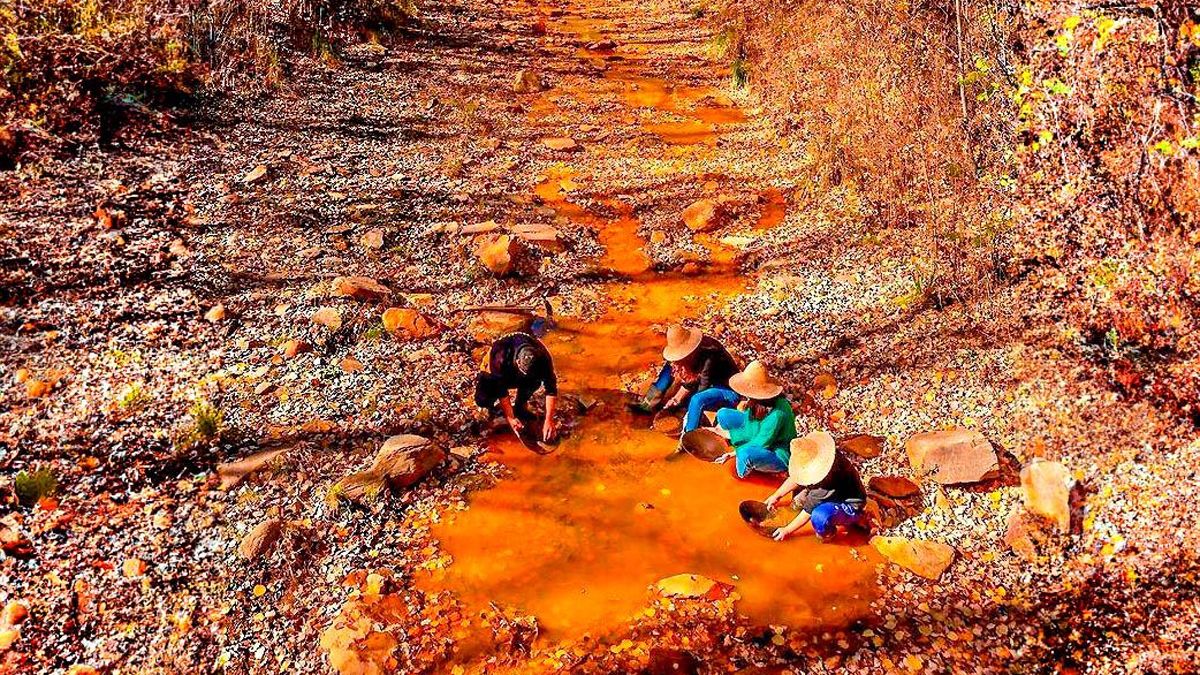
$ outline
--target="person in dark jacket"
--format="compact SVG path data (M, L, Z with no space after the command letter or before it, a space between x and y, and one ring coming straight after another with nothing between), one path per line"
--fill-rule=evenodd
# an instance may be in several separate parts
M810 523L820 541L830 541L838 532L838 528L868 529L865 513L866 492L858 472L848 458L836 448L835 440L827 432L814 432L792 441L787 478L775 493L765 500L766 507L772 508L778 500L800 489L795 501L800 503L801 512L788 524L775 530L772 535L775 540L780 541Z
M528 408L529 399L540 389L545 389L545 414L541 429L540 440L547 443L553 442L558 434L555 416L557 394L557 380L551 355L543 343L531 334L518 332L497 339L491 347L476 381L475 403L497 415L502 415L515 434L522 438L528 424L536 424L536 417ZM516 390L515 400L509 393Z
M684 433L700 427L704 411L715 411L721 408L736 406L739 396L729 388L729 378L740 371L738 364L726 348L716 339L705 335L699 330L673 324L667 331L667 344L663 351L665 362L657 378L644 398L633 406L637 412L651 413L660 408L671 409L687 404L683 427ZM675 391L671 398L665 399L673 387Z

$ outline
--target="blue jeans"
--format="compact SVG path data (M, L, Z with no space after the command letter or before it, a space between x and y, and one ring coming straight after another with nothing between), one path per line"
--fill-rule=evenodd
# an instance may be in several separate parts
M717 387L714 387L694 393L688 403L688 408L684 418L683 429L685 433L699 428L703 419L703 412L708 411L714 411L724 408L736 406L739 400L739 395L728 389Z
M744 478L752 471L758 471L768 473L781 473L787 471L788 464L782 452L773 450L756 445L746 445L735 449L736 459L736 470L739 478Z
M787 471L790 452L786 450L775 450L758 445L746 445L735 448L736 466L736 471L739 478L745 478L750 472L755 470L767 473L779 473ZM721 408L717 414L717 423L726 430L738 429L745 425L748 418L748 413L732 408Z
M673 375L670 362L665 362L662 367L656 379L651 385L652 388L664 394L670 387L673 381Z
M843 502L825 502L816 506L811 513L811 523L817 535L822 538L828 538L836 535L838 526L849 527L858 525L863 515L861 507L857 505Z

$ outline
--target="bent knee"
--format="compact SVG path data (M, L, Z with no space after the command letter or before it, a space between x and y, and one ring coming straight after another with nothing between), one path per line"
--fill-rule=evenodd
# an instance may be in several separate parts
M811 513L810 517L813 529L818 536L825 537L833 534L836 528L832 521L836 510L836 505L831 503L824 503L816 506Z

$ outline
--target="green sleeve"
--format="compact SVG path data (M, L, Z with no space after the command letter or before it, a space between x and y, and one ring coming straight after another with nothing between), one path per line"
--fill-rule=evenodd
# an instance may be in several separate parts
M732 429L728 429L730 442L733 446L738 447L750 442L757 433L759 422L751 418L748 413L739 411L740 414L745 416L745 422L737 428Z

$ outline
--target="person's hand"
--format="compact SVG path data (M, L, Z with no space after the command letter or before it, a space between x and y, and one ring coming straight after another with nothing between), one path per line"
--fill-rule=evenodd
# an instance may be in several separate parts
M776 495L772 494L772 495L766 498L763 503L769 509L773 509L780 498Z
M735 453L726 453L719 456L712 461L717 464L723 464L735 456Z
M680 388L675 395L673 395L669 401L663 405L666 408L673 408L682 405L686 396L686 390Z
M785 527L781 527L774 530L772 534L772 539L776 541L782 541L792 532Z
M557 422L552 418L545 420L543 427L542 441L548 443L553 441L557 435Z
M506 418L508 423L515 434L520 435L524 429L525 425L521 420L514 416Z

